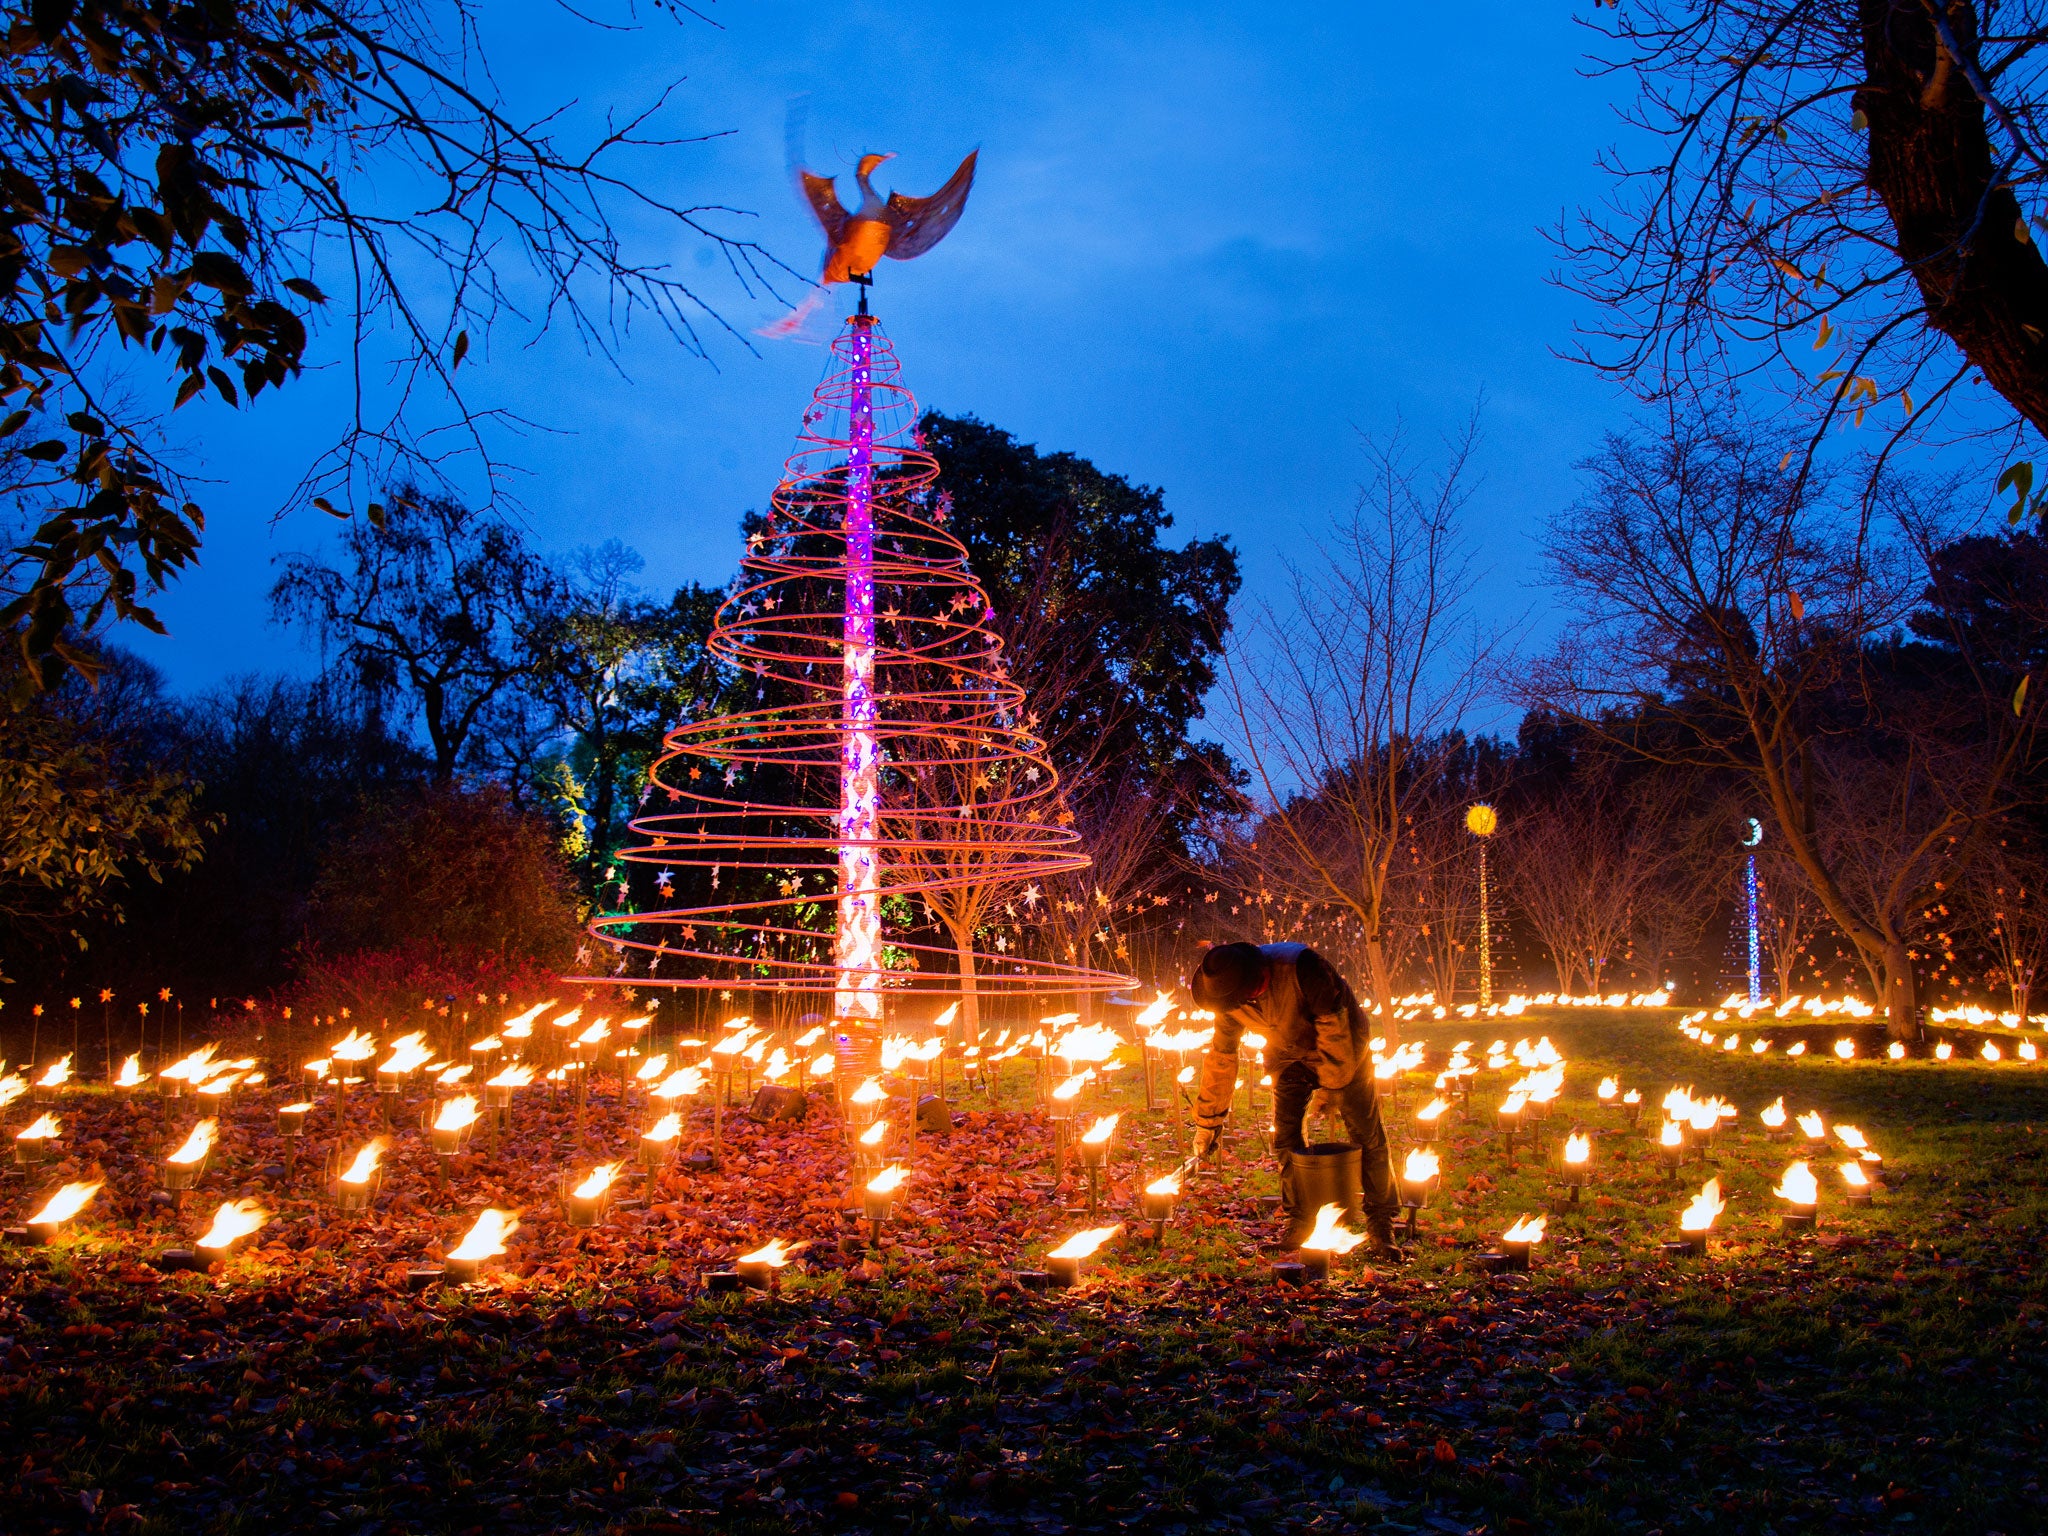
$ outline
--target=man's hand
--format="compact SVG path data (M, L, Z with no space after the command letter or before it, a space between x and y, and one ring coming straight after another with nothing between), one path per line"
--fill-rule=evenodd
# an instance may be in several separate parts
M1193 1146L1195 1156L1205 1161L1214 1161L1220 1152L1221 1140L1221 1128L1213 1127L1196 1128Z

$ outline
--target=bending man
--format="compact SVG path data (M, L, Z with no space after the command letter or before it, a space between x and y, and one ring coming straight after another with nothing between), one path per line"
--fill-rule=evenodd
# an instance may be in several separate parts
M1239 1039L1248 1029L1265 1036L1264 1061L1273 1079L1274 1143L1283 1174L1283 1202L1291 1199L1290 1156L1305 1149L1304 1119L1311 1096L1320 1087L1340 1106L1352 1140L1361 1148L1361 1203L1367 1234L1376 1250L1396 1252L1391 1227L1399 1202L1386 1136L1370 1068L1368 1021L1350 986L1319 953L1298 942L1256 946L1238 941L1211 947L1190 981L1195 1004L1216 1014L1215 1034L1202 1067L1195 1113L1197 1156L1214 1158L1234 1094Z

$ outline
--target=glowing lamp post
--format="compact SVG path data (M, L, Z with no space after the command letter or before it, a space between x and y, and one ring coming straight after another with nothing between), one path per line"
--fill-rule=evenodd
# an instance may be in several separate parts
M1546 1216L1522 1216L1502 1234L1499 1249L1481 1255L1482 1263L1490 1273L1523 1272L1530 1270L1533 1251L1543 1240L1547 1224Z
M447 1280L457 1284L475 1283L490 1260L503 1256L508 1241L519 1225L516 1217L504 1211L488 1208L480 1212L474 1223L457 1246L446 1254L444 1265Z
M1399 1200L1409 1239L1413 1240L1416 1233L1420 1210L1427 1206L1440 1185L1440 1158L1433 1149L1417 1148L1409 1151L1404 1161L1399 1178Z
M465 1150L479 1116L478 1102L473 1095L463 1094L444 1101L433 1116L429 1129L431 1151L435 1159L437 1182L444 1192L448 1187L449 1169L453 1159Z
M197 1240L194 1251L200 1269L209 1269L241 1249L266 1222L268 1216L253 1199L241 1199L219 1207L207 1232Z
M1153 1240L1155 1244L1163 1244L1165 1225L1171 1218L1181 1196L1181 1173L1177 1170L1146 1185L1141 1196L1140 1207L1143 1218L1153 1223Z
M1092 1215L1099 1207L1099 1184L1120 1116L1114 1113L1100 1118L1080 1139L1080 1151L1089 1186L1089 1210Z
M1717 1217L1725 1208L1725 1202L1721 1197L1719 1182L1715 1179L1709 1179L1680 1216L1681 1238L1661 1245L1663 1251L1670 1256L1703 1256L1707 1250L1708 1235Z
M60 1136L60 1123L54 1115L45 1112L26 1128L16 1134L14 1141L15 1158L18 1165L25 1168L39 1167L47 1159L49 1144Z
M565 1195L565 1205L568 1223L574 1228L594 1228L602 1218L608 1205L611 1186L621 1165L614 1163L597 1166L589 1175Z
M647 1177L652 1180L665 1166L681 1134L682 1124L680 1115L673 1111L666 1114L641 1136L639 1144L639 1162Z
M379 1136L363 1146L336 1176L333 1187L337 1209L344 1214L359 1214L369 1209L381 1184L381 1157L387 1143Z
M46 1246L57 1237L65 1225L75 1218L103 1186L98 1182L67 1184L49 1198L39 1210L28 1218L24 1227L8 1234L31 1246Z
M1575 1204L1579 1201L1589 1171L1591 1147L1590 1138L1582 1132L1574 1131L1567 1137L1560 1151L1560 1181L1568 1193L1568 1200Z
M760 1248L734 1259L734 1271L742 1284L757 1290L770 1290L778 1284L780 1271L808 1244L802 1243L791 1245L772 1238Z
M1122 1231L1119 1225L1088 1229L1074 1235L1046 1255L1046 1271L1054 1287L1071 1288L1079 1283L1085 1262L1106 1242Z
M1364 1240L1362 1235L1350 1232L1342 1226L1343 1206L1329 1202L1319 1209L1314 1228L1296 1251L1297 1280L1304 1282L1328 1281L1332 1259L1349 1252Z
M1498 829L1498 813L1491 805L1481 802L1468 807L1465 820L1467 830L1478 840L1479 862L1479 922L1480 956L1479 1005L1482 1010L1491 1008L1492 1002L1489 895L1486 847L1487 841Z
M1774 1193L1787 1207L1781 1214L1781 1231L1813 1230L1817 1224L1818 1182L1806 1161L1798 1161L1789 1165Z
M881 1226L892 1219L894 1202L898 1190L907 1174L905 1169L899 1165L892 1165L876 1175L866 1183L863 1193L863 1216L870 1223L870 1240L879 1245Z
M179 1197L196 1186L208 1167L217 1136L218 1122L214 1119L203 1119L195 1125L182 1145L166 1158L163 1174L164 1189Z
M1435 1096L1417 1112L1416 1118L1418 1133L1424 1142L1435 1143L1441 1135L1443 1119L1449 1107L1447 1100Z
M1659 1138L1659 1157L1670 1177L1676 1179L1685 1154L1685 1127L1679 1120L1667 1119L1663 1123Z

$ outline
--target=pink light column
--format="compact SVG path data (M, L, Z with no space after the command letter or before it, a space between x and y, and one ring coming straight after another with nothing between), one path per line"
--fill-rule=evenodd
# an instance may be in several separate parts
M845 553L838 894L835 1013L838 1020L878 1024L881 1020L880 975L881 913L877 859L878 747L876 736L875 656L872 365L872 319L863 314L853 320L850 422L844 529Z

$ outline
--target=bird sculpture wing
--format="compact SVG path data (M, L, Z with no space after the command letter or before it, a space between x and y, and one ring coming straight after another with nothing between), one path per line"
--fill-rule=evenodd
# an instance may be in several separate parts
M842 241L849 216L837 197L833 178L819 176L799 167L798 172L800 187L804 197L824 231L828 246L836 248Z
M893 230L886 255L903 261L923 254L934 246L953 228L964 210L972 184L979 150L970 153L939 191L926 198L909 198L893 192L887 200L886 216Z

